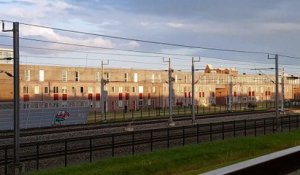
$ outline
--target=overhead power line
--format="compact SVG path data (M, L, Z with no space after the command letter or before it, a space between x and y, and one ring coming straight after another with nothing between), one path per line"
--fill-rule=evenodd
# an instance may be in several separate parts
M107 55L124 56L142 57L161 58L159 59L163 58L160 56L152 55L138 54L134 54L116 53L99 52L87 51L77 50L63 49L45 48L41 47L27 46L21 46L19 47L28 49L43 50L54 51L65 52L82 53L90 54ZM5 44L0 44L0 46L4 46L9 47L13 45ZM172 59L181 60L185 60L187 59L177 58L172 57ZM166 54L169 55L171 54ZM1 38L1 34L0 36Z
M44 58L61 59L78 60L91 60L100 61L104 59L98 58L85 58L81 57L83 58L75 57L69 57L53 56L48 56L32 55L21 55L19 56L34 58ZM125 62L134 63L146 64L161 65L161 63L149 62L136 61L128 60L123 60L113 59L109 59L109 61Z
M123 49L110 48L97 46L87 45L82 44L78 44L63 42L53 41L38 39L28 38L22 37L18 37L22 40L33 41L45 43L59 44L64 45L80 47L90 48L97 49L110 50L119 51L130 52L139 53L154 54L168 56L182 56L197 57L198 55L183 54L167 53L157 52L141 51L137 50ZM13 38L13 37L5 35L0 35L0 37Z
M133 38L116 36L107 35L94 33L78 31L75 30L65 29L41 25L32 24L21 22L18 23L27 26L43 28L61 31L74 33L78 34L82 34L94 36L109 38L116 39L131 41L154 44L171 46L180 47L197 49L210 50L226 52L246 53L249 54L262 54L266 55L269 54L273 55L275 53L267 53L269 52L256 51L241 50L233 49L228 49L212 47L197 46L180 44L174 43L165 42L155 41L145 40ZM1 20L4 22L8 22L12 23L14 21L5 20Z
M35 58L45 58L58 59L75 60L90 60L99 61L104 59L97 58L93 58L75 57L55 56L34 55L25 55L21 54L20 56L24 57ZM113 59L109 59L110 61L115 62L131 63L155 65L160 65L163 63L145 62L141 61L125 60ZM241 67L247 65L249 66L249 64L235 63L235 64L234 68L243 69L249 69L249 67ZM180 69L183 70L189 70L190 65L175 64L172 66L179 67L186 67L189 69ZM230 63L226 63L219 61L214 61L212 62L226 64L232 64ZM295 69L300 70L300 68L292 68L290 69ZM253 70L256 69L262 69L260 68L253 68ZM236 66L236 65L240 65L241 66ZM270 68L265 68L268 69L272 69ZM271 65L270 63L269 65Z
M254 54L273 55L277 54L275 53L264 51L254 51L246 50L232 49L228 49L213 47L198 46L181 44L175 43L164 42L147 40L140 39L134 38L124 37L108 35L80 31L53 27L42 25L32 24L21 22L18 23L25 26L27 26L36 27L49 29L72 33L89 35L94 36L117 39L124 40L140 42L145 43L155 44L172 46L190 48L208 50L220 51L225 52L230 52L243 53ZM295 56L291 56L283 54L278 54L278 56L289 58L291 58L300 59L300 57ZM5 22L13 23L13 21L3 19L0 21ZM189 56L196 56L194 55L186 55L176 54L172 54L170 55ZM155 53L158 54L166 54L164 53Z
M42 50L56 51L65 52L84 53L107 55L125 56L144 57L161 58L161 56L147 55L135 54L129 54L119 53L121 54L115 53L96 52L90 51L71 50L69 49L59 49L47 48L28 46L21 46L21 48L33 49ZM231 64L229 63L220 62L216 61L212 61L211 59L221 60L233 62L236 64L243 65L239 63L235 60L223 58L207 57L203 56L205 57L201 57L202 59L207 60L211 62L214 62L226 64ZM177 58L172 57L174 58L171 59L186 61L190 61L189 59ZM245 63L244 65L249 65L250 61L246 62L247 61L238 61L238 62ZM270 63L257 62L257 63L262 64L269 65L273 65ZM13 45L5 44L0 44L1 46L5 46L9 47ZM290 64L282 64L280 65L289 66L294 66L296 65ZM37 56L27 55L21 55L24 56L28 56L35 57ZM58 58L67 58L65 57L55 57ZM44 56L38 56L41 57L46 57ZM170 55L172 54L167 54ZM84 58L79 58L82 59ZM1 38L1 34L0 36Z

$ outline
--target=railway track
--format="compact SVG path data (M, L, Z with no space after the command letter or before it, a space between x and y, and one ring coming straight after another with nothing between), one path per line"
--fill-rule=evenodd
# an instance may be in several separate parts
M122 121L118 122L106 123L102 122L102 123L91 124L81 125L74 125L55 127L36 128L30 129L25 129L21 130L21 137L36 136L52 134L68 133L75 132L83 132L97 130L101 129L120 128L125 128L130 122L132 126L133 127L137 127L145 125L154 125L168 122L168 118L158 118L154 119L148 119L122 122ZM275 112L270 110L266 111L262 111L252 111L238 112L228 113L230 112L224 113L212 114L202 115L196 116L197 121L200 121L206 119L214 119L231 116L236 116L256 114L265 114ZM0 134L0 140L5 139L13 138L13 132L11 131L1 131ZM183 116L176 116L178 117L173 117L174 121L177 122L183 122L191 120L191 117Z
M163 149L191 144L196 144L216 140L223 140L229 138L245 136L253 136L274 133L276 126L276 117L266 118L244 119L223 121L193 125L172 127L152 129L147 129L131 132L99 134L92 136L85 136L74 138L60 138L55 140L39 141L21 144L21 159L26 165L26 171L30 171L36 169L41 169L60 166L67 166L83 162L105 159L110 157L130 155L148 152L155 150ZM13 145L0 146L0 158L0 172L7 172L7 167L12 160L13 152ZM298 115L294 115L280 118L281 131L290 131L294 129L298 129L300 120Z

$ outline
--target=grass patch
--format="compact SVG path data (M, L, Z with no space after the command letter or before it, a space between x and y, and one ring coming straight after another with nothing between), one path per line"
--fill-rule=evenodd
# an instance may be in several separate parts
M197 174L245 160L269 153L298 145L300 145L300 130L287 133L281 133L270 135L255 137L245 137L205 143L198 145L192 145L154 152L141 155L124 157L113 158L106 160L74 166L52 170L49 170L27 173L33 175L95 175L166 175L171 175L175 174L190 175Z

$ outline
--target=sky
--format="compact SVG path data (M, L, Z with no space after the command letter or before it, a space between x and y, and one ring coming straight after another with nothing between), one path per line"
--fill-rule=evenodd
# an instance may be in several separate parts
M103 0L0 0L0 19L47 26L112 36L116 36L139 39L196 46L264 52L300 57L299 49L300 41L300 0L222 0ZM152 44L126 40L122 40L90 35L78 34L45 28L20 25L20 36L26 38L93 46L102 48L93 48L20 40L21 50L21 62L26 63L41 63L66 64L80 66L100 66L100 60L110 60L109 67L116 67L158 69L166 69L167 65L161 57L171 57L173 68L189 71L192 57L200 57L200 62L195 64L197 68L202 68L209 63L216 67L234 67L242 71L246 71L253 68L264 68L274 67L274 60L268 60L266 54L248 54L227 52ZM280 67L284 67L286 72L297 75L299 71L300 59L279 57ZM22 48L22 46L39 47L54 49L63 49L68 51L60 51ZM11 39L0 36L0 44L11 44ZM140 53L140 51L172 54L176 55L163 55L147 53ZM131 50L139 52L126 52L118 50ZM12 35L2 31L0 35ZM6 21L6 28L10 27L10 23Z

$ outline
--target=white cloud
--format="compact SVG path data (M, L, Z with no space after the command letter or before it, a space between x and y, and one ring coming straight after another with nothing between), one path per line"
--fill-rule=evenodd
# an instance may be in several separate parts
M128 43L120 44L119 43L117 47L125 49L134 49L140 47L140 44L138 42L134 41L129 41Z
M168 25L167 26L175 28L182 28L183 26L183 24L181 23L176 23L170 22L166 24Z
M181 48L176 48L174 49L162 49L161 52L164 53L179 54L194 55L200 54L198 53L202 51L202 49L197 49Z
M45 28L29 27L24 27L20 33L21 36L29 37L32 36L36 36L45 38L50 41L61 42L77 44L88 45L95 46L99 47L112 48L115 46L110 40L101 38L102 37L88 38L83 38L78 35L74 36L68 36L56 33L54 30ZM51 46L53 47L62 46L54 44Z
M148 26L149 24L149 22L140 22L140 25L143 26Z
M29 5L19 5L18 7L12 6L14 7L8 7L5 12L5 15L16 18L20 19L24 19L28 20L29 19L32 21L37 21L42 18L49 16L53 16L55 14L62 14L66 13L66 10L73 9L77 9L77 7L68 3L64 1L56 0L49 1L43 0L22 0L18 2L25 2L31 4Z
M136 48L140 46L140 44L138 42L134 41L130 41L127 45L131 47L132 48Z
M267 32L287 32L298 31L299 33L300 29L300 24L298 23L281 22L271 22L267 23L264 23L260 25L261 27L261 29L265 30Z

